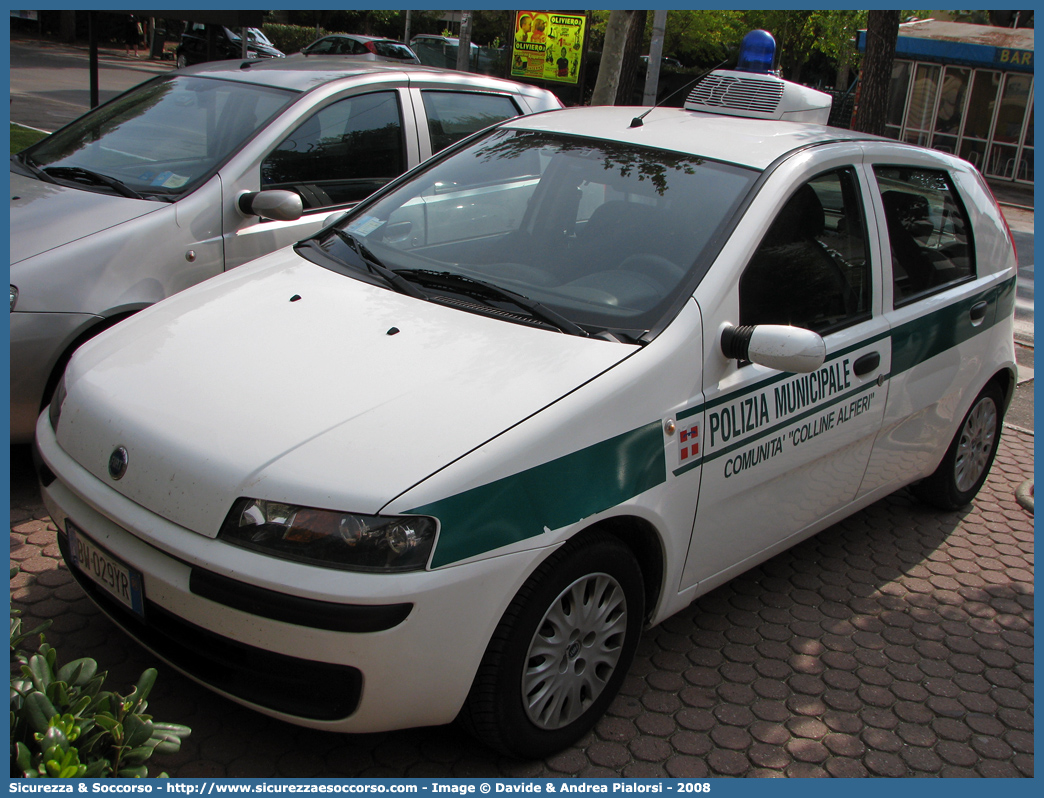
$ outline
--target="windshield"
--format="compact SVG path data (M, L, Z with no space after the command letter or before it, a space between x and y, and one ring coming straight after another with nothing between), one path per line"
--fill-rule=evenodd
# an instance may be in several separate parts
M270 47L274 46L264 33L259 28L248 27L246 29L248 42L255 43L259 43ZM240 41L241 28L224 28L231 41Z
M117 180L143 196L173 199L194 189L297 94L280 89L197 77L179 76L159 78L127 93L75 121L22 154L22 160L46 171L52 170L59 180L72 169L83 170ZM93 190L112 191L101 183L86 185L78 181L69 184Z
M530 299L589 330L650 330L685 291L692 292L693 274L716 249L711 245L732 219L758 172L692 155L548 133L500 129L427 170L345 222L342 229L390 270L423 282L425 273L448 273L490 283ZM352 262L343 236L329 235L318 243L331 257Z

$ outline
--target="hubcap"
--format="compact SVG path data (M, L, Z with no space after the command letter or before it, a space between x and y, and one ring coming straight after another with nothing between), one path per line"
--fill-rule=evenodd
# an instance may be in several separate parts
M967 492L975 485L986 469L989 455L992 450L996 433L997 421L997 409L992 399L984 397L973 407L966 420L961 432L954 469L955 484L961 492Z
M567 587L547 610L530 644L522 680L522 696L527 716L537 726L550 731L565 727L583 714L600 695L617 667L626 633L627 609L623 589L615 579L604 573L585 575Z

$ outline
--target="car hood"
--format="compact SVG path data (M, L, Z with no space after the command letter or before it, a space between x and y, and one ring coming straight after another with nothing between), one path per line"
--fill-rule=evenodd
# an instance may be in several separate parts
M235 498L243 496L373 514L402 492L621 361L636 347L534 328L414 299L341 275L281 251L174 296L96 338L78 351L66 374L68 393L58 430L58 443L85 468L133 501L186 528L214 537ZM108 473L109 454L122 445L130 456L126 475L116 482Z
M12 265L41 253L126 222L166 206L166 203L128 198L49 183L12 172L10 174L10 251Z

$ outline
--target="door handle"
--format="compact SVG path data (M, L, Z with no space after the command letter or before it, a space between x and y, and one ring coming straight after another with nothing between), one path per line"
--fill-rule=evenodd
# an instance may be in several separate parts
M973 305L969 312L969 317L973 324L981 323L985 318L988 308L988 301L984 300Z
M870 352L858 358L853 365L853 369L856 376L863 376L873 371L879 367L881 359L879 352Z

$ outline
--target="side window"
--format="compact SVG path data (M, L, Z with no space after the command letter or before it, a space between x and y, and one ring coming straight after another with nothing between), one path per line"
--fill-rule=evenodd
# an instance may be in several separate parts
M886 219L891 256L894 297L893 304L898 307L975 276L974 250L968 218L946 173L932 170L878 166L873 169L879 186Z
M336 51L337 40L333 39L322 39L313 46L308 49L308 53L314 55L329 54Z
M848 168L821 175L804 184L793 194L779 213L740 279L740 325L779 324L795 326L826 333L869 318L871 310L871 276L863 211L854 170Z
M427 118L433 154L475 132L505 119L517 116L521 113L511 98L504 95L442 91L423 91L422 95Z
M297 127L261 164L261 186L265 189L290 189L300 194L307 210L359 201L405 171L404 139L397 91L386 91L343 99L316 112Z

